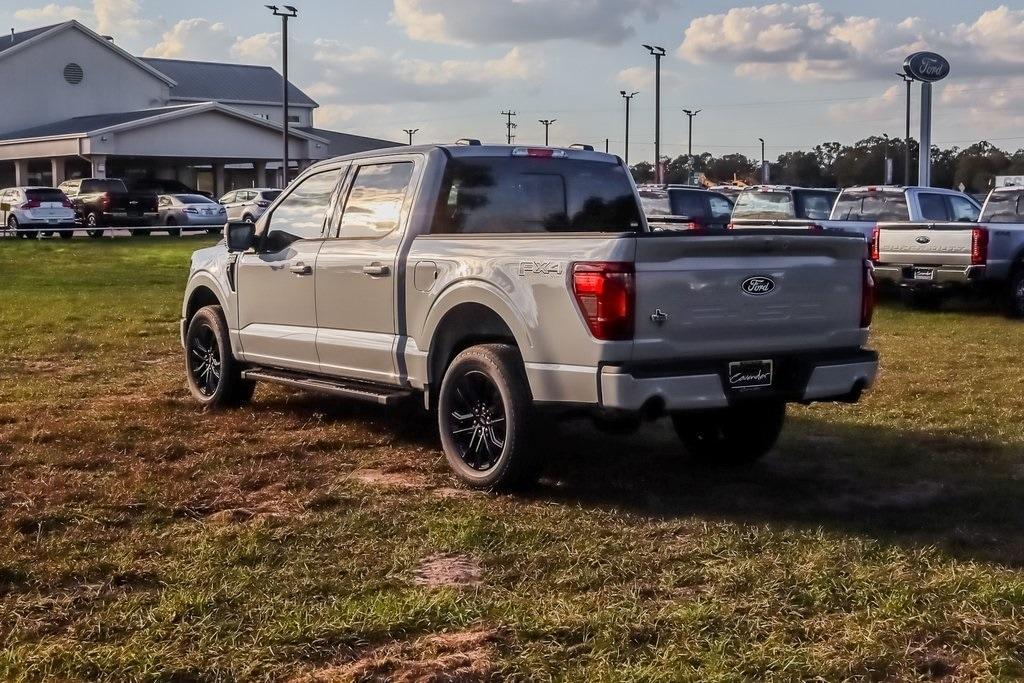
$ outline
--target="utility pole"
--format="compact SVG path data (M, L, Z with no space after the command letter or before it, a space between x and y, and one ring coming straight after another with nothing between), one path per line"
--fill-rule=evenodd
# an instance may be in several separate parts
M629 144L630 122L630 105L632 98L636 96L639 92L633 92L629 94L623 90L619 92L625 101L625 121L624 162L628 168L629 162Z
M692 140L693 118L699 114L702 110L696 110L682 109L683 113L688 117L688 156L692 159L693 155L692 150Z
M289 94L288 67L288 18L297 18L297 9L292 6L284 5L283 9L273 5L266 5L272 12L273 16L280 16L282 20L282 74L283 140L283 148L281 182L281 188L287 187L289 167L289 106L288 102Z
M518 116L516 112L511 110L501 111L501 115L507 117L506 127L507 129L507 144L511 144L514 138L513 131L517 126L513 121L513 117Z
M911 85L915 79L904 73L894 74L906 83L906 110L905 155L905 172L903 185L908 186L911 184L910 178L911 164L911 152L910 148L911 136Z
M542 119L538 122L544 125L545 131L545 146L549 146L549 127L558 120L556 119Z
M761 177L762 183L767 185L770 181L770 178L765 156L765 142L764 138L758 138L761 146Z
M413 143L413 138L414 134L418 132L419 128L415 129L403 129L408 136L409 141L408 143L411 147Z
M660 92L661 60L666 54L665 48L658 46L645 45L642 46L646 48L655 59L656 68L655 71L655 87L656 91L655 98L655 179L658 184L662 182L660 146Z

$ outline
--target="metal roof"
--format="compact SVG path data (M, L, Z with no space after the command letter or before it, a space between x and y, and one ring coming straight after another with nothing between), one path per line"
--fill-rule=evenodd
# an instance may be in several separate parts
M28 139L79 134L83 134L122 124L151 118L196 105L178 105L174 106L133 111L91 115L71 118L24 129L1 133L0 138L3 141L21 139Z
M274 68L263 66L142 57L142 61L173 79L178 84L170 88L170 98L203 101L215 100L224 102L281 104L282 77ZM289 87L289 104L317 107L317 103L290 82Z
M329 152L332 157L346 155L383 148L402 146L402 143L338 132L324 129L309 127L302 127L298 130L326 139L329 143Z
M55 28L62 24L55 24L14 33L6 36L0 36L0 52L32 39Z

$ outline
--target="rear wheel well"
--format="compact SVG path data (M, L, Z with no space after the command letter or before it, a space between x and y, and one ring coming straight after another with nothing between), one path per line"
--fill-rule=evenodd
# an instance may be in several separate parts
M436 328L429 347L427 387L439 387L445 371L455 357L465 349L479 344L494 343L503 343L519 348L514 334L498 313L485 305L474 303L465 303L456 306L443 317ZM428 390L429 398L432 404L434 399Z
M215 293L209 287L203 286L199 286L191 293L186 310L185 323L186 329L191 320L198 311L206 306L213 305L222 305Z

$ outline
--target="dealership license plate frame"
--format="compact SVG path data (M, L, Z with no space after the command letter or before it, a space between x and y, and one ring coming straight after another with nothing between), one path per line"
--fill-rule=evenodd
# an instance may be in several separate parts
M918 281L934 281L935 277L935 268L919 267L914 267L912 273L912 279Z
M752 360L732 361L728 363L727 383L730 390L741 391L771 388L774 380L774 361L770 359L762 359L760 360Z

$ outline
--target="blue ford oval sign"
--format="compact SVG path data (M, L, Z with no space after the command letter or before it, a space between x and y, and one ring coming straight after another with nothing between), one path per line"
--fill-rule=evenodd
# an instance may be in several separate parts
M944 57L932 52L923 51L909 55L904 62L904 70L908 75L917 80L927 82L935 82L943 79L950 74L950 64Z
M776 284L772 278L765 276L754 276L748 278L741 283L741 288L744 293L755 296L767 295L774 291Z

